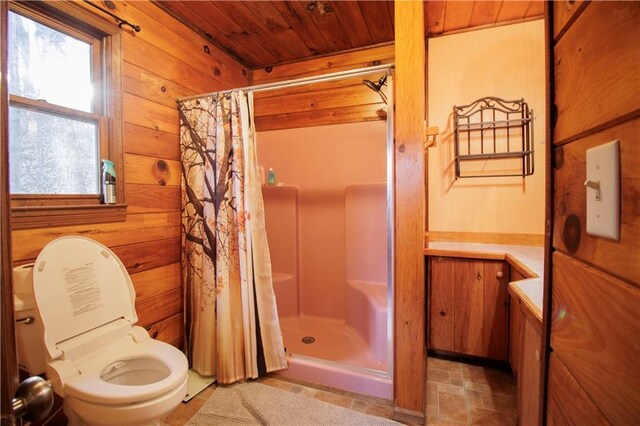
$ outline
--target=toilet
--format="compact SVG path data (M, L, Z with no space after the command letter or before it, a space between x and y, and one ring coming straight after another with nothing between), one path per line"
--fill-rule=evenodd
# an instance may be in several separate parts
M85 237L69 236L51 241L40 253L28 276L32 278L32 286L35 309L27 302L20 305L24 312L17 312L16 318L26 318L25 311L35 313L34 321L18 323L18 361L25 360L32 375L45 371L56 393L64 398L64 410L71 424L106 425L153 425L172 412L186 395L188 363L184 354L171 345L151 339L147 331L136 324L135 292L126 268L114 253L104 245ZM20 298L29 301L27 286L21 285ZM43 353L44 357L40 360L29 356L34 353Z

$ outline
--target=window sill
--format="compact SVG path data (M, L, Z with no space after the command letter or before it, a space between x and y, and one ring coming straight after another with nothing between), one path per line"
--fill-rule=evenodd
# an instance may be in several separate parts
M116 222L122 222L126 220L127 204L100 204L98 205L77 205L55 206L17 206L11 208L11 226L13 230L54 227Z

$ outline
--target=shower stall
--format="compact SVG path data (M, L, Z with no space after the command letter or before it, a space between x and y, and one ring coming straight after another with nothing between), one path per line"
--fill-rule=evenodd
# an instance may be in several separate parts
M274 288L289 368L277 373L295 380L320 384L392 400L391 269L392 235L389 231L392 213L390 148L388 122L376 121L264 132L257 133L258 161L266 169L272 168L276 174L278 185L263 187L267 235L271 256Z

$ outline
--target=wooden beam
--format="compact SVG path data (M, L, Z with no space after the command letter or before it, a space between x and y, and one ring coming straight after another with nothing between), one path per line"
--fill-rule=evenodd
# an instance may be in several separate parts
M395 87L394 151L395 177L394 187L395 199L394 341L394 419L424 423L425 380L425 278L423 248L424 216L424 182L425 170L423 150L426 111L425 102L425 51L423 2L399 2L395 3L395 58L396 62Z

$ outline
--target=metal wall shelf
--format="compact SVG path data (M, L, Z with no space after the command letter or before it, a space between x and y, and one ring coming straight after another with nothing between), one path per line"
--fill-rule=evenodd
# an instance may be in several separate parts
M533 110L529 110L528 106L524 99L509 101L495 97L484 97L464 106L454 106L453 111L456 178L518 176L524 177L534 174L533 122ZM465 172L461 170L461 163L469 161L508 159L521 159L514 173L511 169L502 171L498 169L496 173L471 171Z

